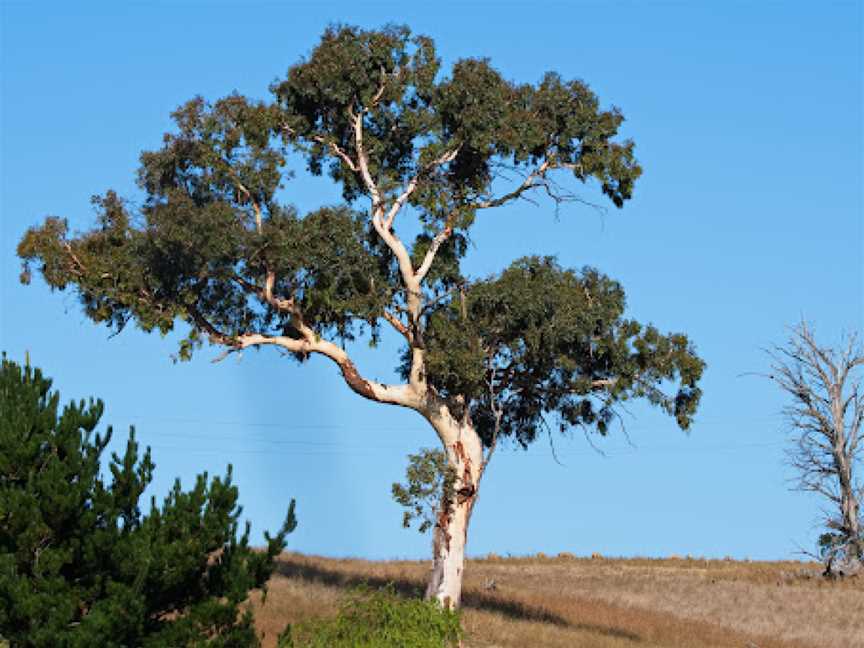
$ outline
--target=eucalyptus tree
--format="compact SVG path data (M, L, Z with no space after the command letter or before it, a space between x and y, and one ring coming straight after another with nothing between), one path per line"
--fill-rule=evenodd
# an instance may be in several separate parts
M365 399L415 410L434 430L456 478L442 497L435 524L429 594L450 606L459 605L467 530L480 482L498 440L505 436L526 447L548 428L580 426L606 434L622 401L645 397L687 428L699 402L702 363L684 334L665 334L626 318L623 287L594 269L565 270L551 258L519 258L498 276L471 279L460 271L473 223L486 212L524 199L579 200L574 188L589 184L619 208L630 198L641 171L631 142L617 138L623 115L616 109L604 109L587 85L548 72L537 84L508 82L486 59L463 59L443 72L432 40L399 26L370 31L340 25L326 30L317 46L270 88L273 97L265 102L232 95L212 103L195 98L175 111L176 131L166 135L161 150L142 153L138 181L146 197L136 208L111 192L94 199L99 223L88 232L71 236L63 219L51 218L26 233L18 247L27 281L34 263L52 288L74 287L89 318L120 330L131 320L145 331L169 332L181 321L189 326L178 355L187 360L205 340L231 354L251 347L274 346L301 362L314 353L333 361L348 387ZM345 202L301 215L283 201L289 158L301 155L311 175L328 175L340 188ZM386 384L363 376L343 344L364 335L377 342L383 327L391 327L404 348L397 362L401 382ZM413 220L416 236L406 237L406 219Z

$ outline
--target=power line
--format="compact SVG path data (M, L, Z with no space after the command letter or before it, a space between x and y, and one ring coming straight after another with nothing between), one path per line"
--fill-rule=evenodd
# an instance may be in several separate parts
M389 451L393 453L406 454L413 452L417 448L409 447L370 445L354 445L334 443L317 450L295 449L275 450L260 448L249 448L181 447L156 443L151 445L152 449L174 451L190 454L251 455L261 455L285 457L302 456L338 456L353 457L366 456L370 457L381 456L383 451ZM729 454L750 452L754 449L763 448L772 448L785 444L781 441L775 442L730 444L719 446L698 447L678 446L653 446L630 448L614 448L606 449L601 453L594 450L557 450L556 455L560 457L579 456L604 456L609 457L632 456L661 453L668 455L705 454ZM522 451L514 447L514 453L530 457L549 457L547 452Z
M203 424L210 425L246 427L266 427L290 430L325 430L330 429L335 430L348 428L353 429L373 429L381 431L419 431L421 428L407 428L403 426L382 426L366 424L359 425L343 423L319 424L287 424L283 422L266 422L219 420L196 418L159 418L137 415L128 415L121 418L159 423ZM696 419L691 423L695 426L716 425L738 425L743 422L760 423L782 423L784 417L779 414L762 417L745 417L734 420L716 419ZM649 426L642 425L630 429L648 429Z
M402 431L407 429L403 426L352 425L344 424L288 424L277 422L231 421L194 418L154 418L146 416L131 415L120 418L158 423L200 424L222 426L253 427L268 427L289 430L335 430L348 428L355 429L373 429L381 431Z
M240 435L236 436L216 436L204 434L174 433L168 432L144 432L144 436L152 436L172 438L181 438L205 441L229 441L266 443L277 445L296 445L330 447L361 448L378 448L382 449L393 448L402 448L402 445L386 444L376 444L372 445L364 443L354 444L336 441L322 441L299 439L273 439L264 437ZM140 437L142 433L135 432Z
M156 437L212 442L228 442L248 444L263 444L292 447L284 451L260 448L197 448L166 446L160 442L148 444L155 449L201 454L240 454L286 456L376 456L385 451L407 454L418 448L407 439L400 443L369 443L297 438L274 438L262 436L234 435L218 435L144 430L138 432L138 439ZM610 457L660 453L671 454L696 454L749 452L753 449L778 447L788 442L783 439L769 441L747 442L697 447L684 445L642 446L621 447L596 450L558 450L558 456L580 456L603 455ZM126 418L154 422L249 427L267 427L286 432L299 432L312 430L379 432L426 433L428 429L406 426L385 426L341 424L291 424L268 422L225 421L195 418L154 418L143 416L131 416ZM740 427L742 418L735 422L716 420L695 421L693 425L723 425ZM524 456L548 457L546 452L521 451ZM652 426L640 426L629 430L649 430ZM764 418L746 418L742 420L765 422Z

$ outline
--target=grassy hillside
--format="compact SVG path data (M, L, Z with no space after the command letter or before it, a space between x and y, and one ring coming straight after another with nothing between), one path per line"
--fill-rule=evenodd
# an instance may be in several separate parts
M834 648L864 647L864 579L829 583L818 577L818 565L791 562L739 562L730 560L577 558L565 554L557 557L491 558L469 561L466 577L464 624L467 632L466 647L522 647L529 646L623 648L681 647L792 648L811 646ZM421 593L428 563L413 561L378 562L330 559L286 553L281 556L277 575L272 579L266 606L255 600L259 628L266 633L265 646L273 646L276 632L287 622L334 613L342 592L354 585L395 583L400 593Z

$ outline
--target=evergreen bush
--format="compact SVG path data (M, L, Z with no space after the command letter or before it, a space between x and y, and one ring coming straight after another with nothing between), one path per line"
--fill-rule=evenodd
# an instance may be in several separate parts
M113 453L104 477L100 459L111 438L111 427L102 435L94 432L104 410L101 400L71 402L60 411L60 397L39 369L19 366L3 357L0 369L0 646L6 641L20 648L200 647L243 648L259 645L250 610L241 605L253 588L263 588L273 570L275 556L284 548L286 535L296 527L292 500L284 524L274 536L267 535L266 551L254 551L249 545L250 524L238 534L238 489L232 482L230 465L225 476L209 480L206 473L199 475L192 490L184 491L178 479L160 507L153 497L149 512L142 514L139 501L152 478L154 467L149 448L141 455L132 429L123 456Z

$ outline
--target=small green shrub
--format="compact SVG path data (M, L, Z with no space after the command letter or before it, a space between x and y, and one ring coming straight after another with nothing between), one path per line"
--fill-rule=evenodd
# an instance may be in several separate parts
M345 599L336 617L310 620L289 627L280 639L279 648L440 648L457 645L462 636L459 612L443 609L437 601L426 601L418 599L405 599L398 597L392 587L376 590L358 588Z

